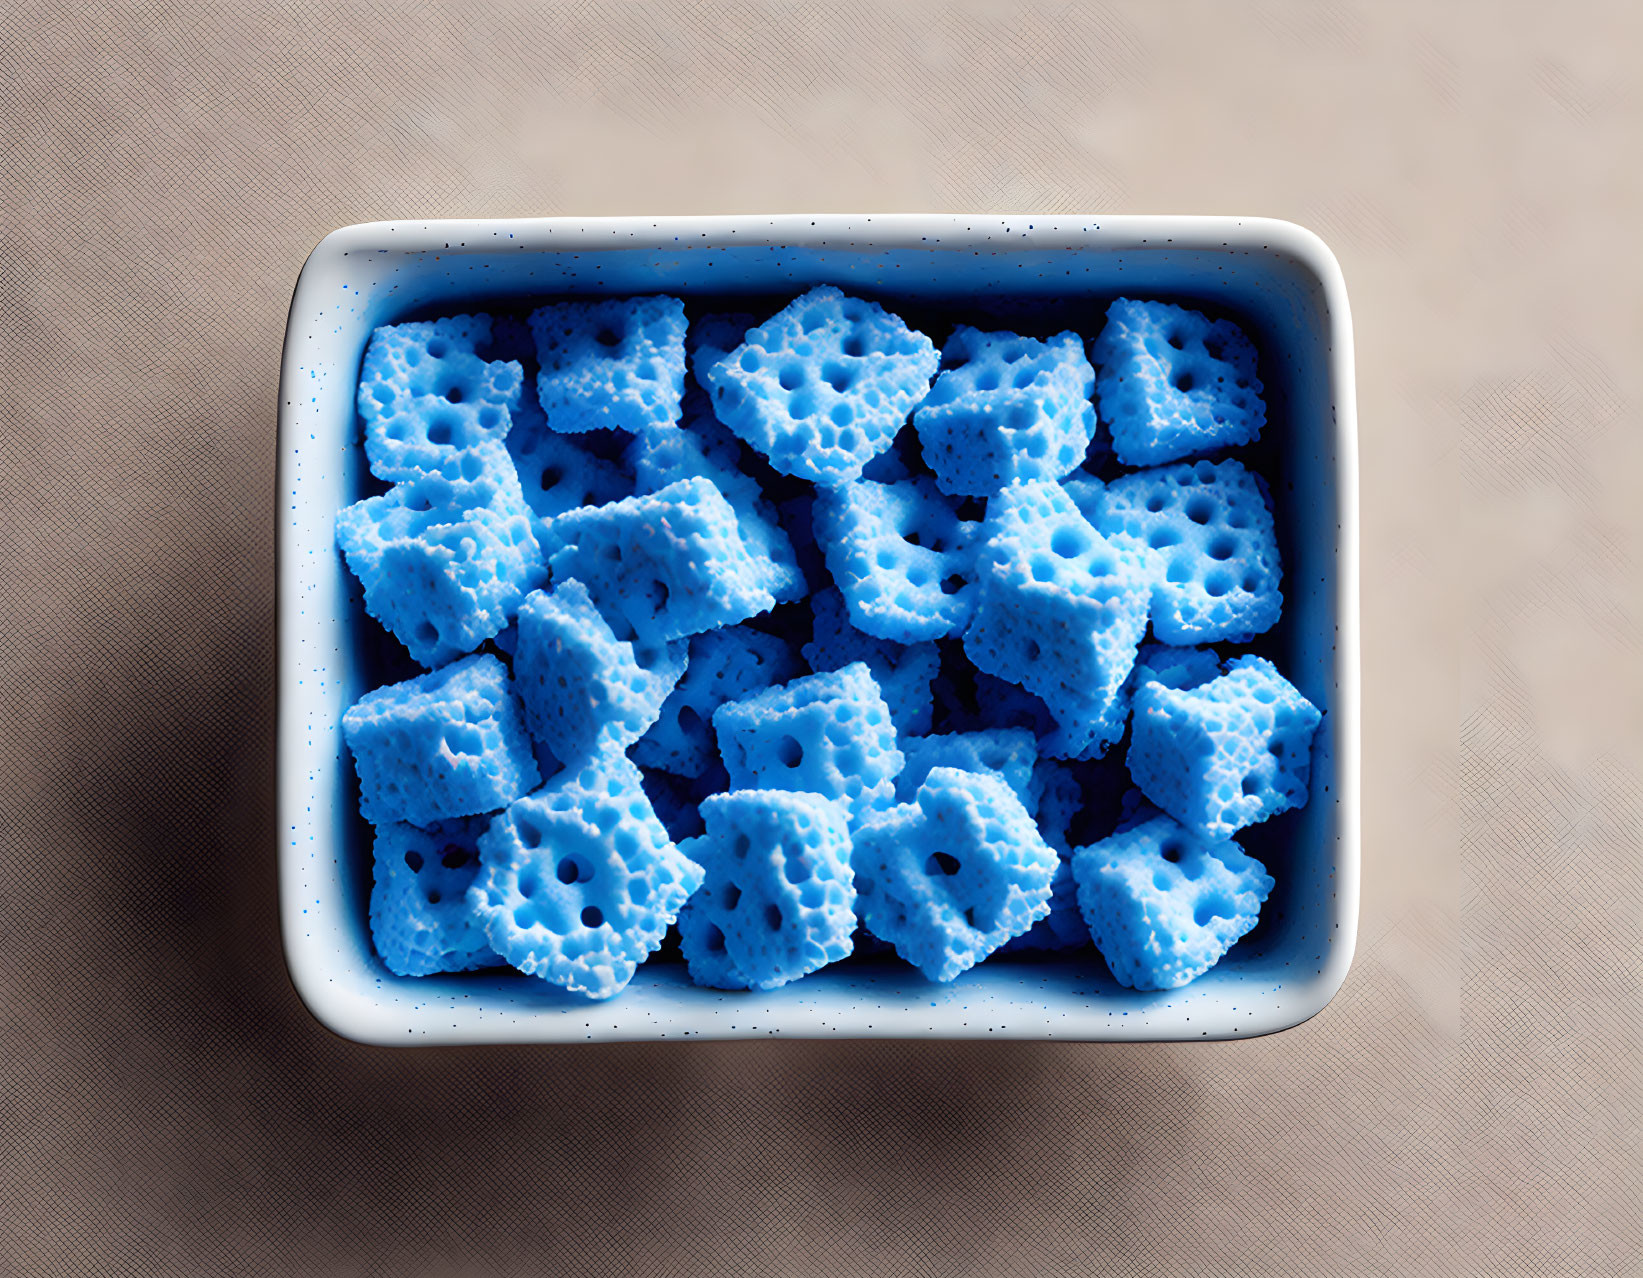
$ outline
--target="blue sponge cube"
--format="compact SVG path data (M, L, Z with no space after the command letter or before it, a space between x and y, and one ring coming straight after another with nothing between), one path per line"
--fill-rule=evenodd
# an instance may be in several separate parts
M894 945L899 955L934 981L952 980L1047 914L1057 854L1047 846L1017 795L998 776L935 767L920 787L916 801L867 818L855 830L852 855L859 912L868 931Z
M1090 351L1100 367L1096 388L1101 417L1110 427L1116 456L1126 466L1153 466L1217 448L1241 445L1257 440L1266 421L1262 384L1256 375L1257 351L1240 328L1228 320L1211 321L1200 313L1169 304L1119 299L1110 305L1105 326Z
M657 721L661 706L686 670L686 642L640 646L616 638L579 580L561 581L550 594L537 590L520 607L514 672L529 731L561 761L576 764L607 744L621 750L635 742Z
M1038 753L1033 733L1020 728L999 728L902 739L900 743L906 763L895 785L899 802L912 802L932 768L943 767L996 776L1009 786L1031 815L1037 808L1041 779L1035 771Z
M700 371L719 419L768 458L775 470L833 488L859 477L863 464L889 446L913 407L925 397L939 360L932 342L875 303L846 296L834 286L821 286L806 293L761 326L748 331L740 347Z
M802 598L807 587L792 544L779 519L774 505L765 497L757 481L741 469L741 443L713 416L702 392L693 388L685 397L685 416L679 425L647 430L636 436L627 454L639 493L651 493L681 480L700 476L712 481L735 512L738 530L763 577L763 584L779 603Z
M1151 681L1137 688L1128 763L1132 778L1149 799L1203 839L1225 839L1248 825L1307 802L1311 740L1322 714L1263 657L1245 656L1228 662L1225 675L1179 691Z
M1086 520L1058 484L1033 480L1003 490L988 502L985 543L979 561L980 589L975 616L964 637L965 652L979 669L1022 686L1047 702L1064 738L1045 748L1062 758L1100 749L1123 734L1122 693L1146 624L1151 579L1139 553L1109 544Z
M637 768L616 749L608 749L579 768L567 768L542 789L512 804L479 840L482 868L468 894L494 948L518 969L592 999L610 998L630 982L638 965L657 947L687 898L701 886L704 871L672 843L646 797Z
M774 989L849 955L856 924L848 811L843 803L800 791L744 790L710 797L700 805L707 832L683 849L705 868L705 886L683 907L678 920L682 951L695 982L721 988Z
M374 835L374 884L370 899L369 916L373 943L389 970L401 976L420 976L498 966L505 962L491 947L465 895L478 870L477 839L489 825L488 816L436 822L428 830L397 822L376 827Z
M1105 490L1096 527L1114 544L1134 548L1150 560L1155 577L1151 605L1151 625L1157 639L1178 645L1223 641L1244 643L1275 625L1282 609L1281 570L1273 520L1259 481L1234 458L1215 463L1203 460L1135 472L1113 481Z
M960 633L973 615L976 591L973 582L977 524L959 520L953 508L926 477L893 484L857 480L818 495L813 510L814 533L823 548L828 568L848 604L852 625L870 635L908 645Z
M347 507L337 515L337 540L350 568L363 585L365 609L399 639L418 663L433 668L470 652L505 628L524 596L543 582L547 573L510 458L502 444L491 443L465 451L446 468L456 474L429 473Z
M904 764L890 712L866 664L857 662L835 671L807 676L739 700L723 703L712 718L732 790L751 789L797 790L848 801L854 817L895 803L893 783Z
M553 527L562 543L549 560L556 580L574 577L584 582L596 605L619 637L638 636L645 643L663 642L739 622L774 607L774 597L764 583L768 579L740 534L736 513L710 480L698 477L672 483L658 492L562 514Z
M940 653L934 641L905 645L869 636L850 625L844 600L837 589L830 586L811 595L813 625L811 641L803 646L801 654L815 672L834 670L858 661L866 663L890 710L897 733L916 737L930 731L933 702L931 685L940 667Z
M575 434L599 428L616 428L631 431L672 424L679 418L685 371L684 340L686 325L682 301L665 295L549 305L532 312L529 321L540 363L537 384L539 402L550 430Z
M1247 856L1235 842L1203 840L1166 815L1160 815L1076 852L1073 861L1079 903L1093 939L1119 983L1142 991L1181 988L1214 965L1257 922L1259 910L1275 885L1261 863Z
M428 674L369 692L345 712L341 723L361 781L361 814L378 826L402 821L422 828L447 818L478 814L498 810L540 782L522 712L505 667L495 656L475 655Z
M634 482L619 467L590 451L569 436L550 431L532 392L527 392L515 414L506 445L518 474L524 498L537 519L536 532L545 547L549 540L548 527L557 516L584 506L609 504L634 494Z
M481 314L379 327L374 331L363 362L356 402L365 426L365 446L370 469L380 478L396 482L443 470L453 455L483 443L500 443L509 432L512 411L521 399L522 367L515 361L485 361L476 354L476 345L488 342L491 334L491 317Z
M630 756L643 767L663 769L681 776L699 777L717 756L711 725L712 716L720 705L794 678L803 672L784 640L740 625L696 635L689 640L689 661L683 677L662 704L657 721L634 746Z
M913 416L925 459L943 493L984 497L1022 480L1059 480L1081 465L1097 427L1091 396L1095 376L1078 334L1066 331L1046 341L1004 333L987 333L960 324L942 349L940 376Z

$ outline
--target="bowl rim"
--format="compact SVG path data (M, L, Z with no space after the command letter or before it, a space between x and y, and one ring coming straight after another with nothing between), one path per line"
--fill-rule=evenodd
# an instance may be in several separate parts
M1316 281L1329 317L1329 379L1334 391L1335 499L1339 524L1334 601L1337 629L1334 712L1342 726L1335 740L1338 823L1333 941L1306 1000L1284 1017L1246 1033L1212 1033L1189 1040L1170 1033L1101 1036L1103 1041L1220 1041L1260 1037L1305 1023L1329 1005L1346 980L1356 950L1361 894L1361 682L1359 470L1353 329L1343 273L1334 254L1317 234L1295 222L1265 217L1130 214L790 213L783 214L477 218L377 220L340 227L323 237L307 256L294 284L281 351L276 439L275 510L282 511L293 480L291 451L299 373L299 315L316 302L321 275L354 253L451 254L664 248L688 231L693 247L963 248L998 240L1030 240L1032 247L1113 250L1171 247L1176 252L1239 249L1289 258ZM355 998L337 986L302 933L298 854L287 839L277 845L282 949L289 977L300 999L320 1023L339 1035L358 1042L407 1045L361 1018ZM291 827L300 795L288 768L288 747L296 731L289 677L293 533L282 519L276 535L276 831ZM447 1043L576 1041L537 1032L478 1037L461 1033L425 1035L412 1041ZM855 1036L916 1038L941 1037L908 1028ZM588 1037L624 1042L659 1037L626 1032ZM694 1039L750 1036L710 1030L689 1035ZM782 1038L826 1037L818 1033L783 1030ZM1038 1032L996 1036L1042 1038Z

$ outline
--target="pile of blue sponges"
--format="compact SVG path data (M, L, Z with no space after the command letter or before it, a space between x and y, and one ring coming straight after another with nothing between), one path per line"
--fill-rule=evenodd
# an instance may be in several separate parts
M1099 332L1036 336L956 324L939 347L884 306L823 285L768 315L702 312L668 296L557 302L520 316L463 315L378 328L364 357L357 397L369 469L390 487L339 513L337 542L364 590L364 606L429 673L370 691L342 719L375 838L371 931L384 963L403 976L507 965L593 999L617 994L674 929L691 978L713 988L770 990L840 960L869 937L940 982L997 953L1096 947L1124 985L1171 989L1202 974L1253 926L1275 880L1233 840L1241 829L1305 803L1317 709L1263 656L1211 647L1248 644L1279 622L1281 567L1268 485L1229 450L1256 440L1267 422L1254 347L1235 324L1160 302L1114 301Z

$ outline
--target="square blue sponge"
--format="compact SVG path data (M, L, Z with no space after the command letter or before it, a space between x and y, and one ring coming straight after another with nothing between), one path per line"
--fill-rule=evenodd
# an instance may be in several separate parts
M894 804L893 783L904 763L889 710L866 664L857 661L836 671L806 676L738 701L727 701L714 713L713 723L732 789L769 789L803 791L846 801L857 818L869 810Z
M364 586L364 608L402 642L415 660L431 669L470 652L507 626L523 597L546 578L546 568L509 454L501 443L481 444L449 459L445 472L425 474L345 508L337 517L337 540L349 567Z
M1247 856L1235 842L1202 840L1167 815L1159 815L1076 852L1072 861L1078 901L1091 935L1117 981L1138 990L1162 990L1182 987L1210 968L1257 922L1259 910L1275 885L1261 863Z
M371 472L384 480L399 481L442 470L453 455L482 443L500 443L509 432L512 411L520 401L522 366L514 361L485 361L476 354L476 346L490 341L492 325L489 315L477 314L379 327L374 331L363 361L356 401L365 426L365 448Z
M1211 321L1201 313L1165 303L1118 299L1110 305L1105 326L1090 350L1100 369L1095 385L1101 416L1110 428L1116 457L1126 466L1152 466L1214 449L1256 441L1266 421L1262 384L1256 375L1257 352L1240 327L1227 320Z
M834 286L820 286L798 298L764 324L747 331L742 344L719 361L699 365L698 376L709 390L716 415L735 433L765 455L776 470L831 488L859 477L864 464L889 446L913 407L925 397L940 360L932 342L876 303L846 296Z
M591 999L607 999L627 986L640 963L657 947L687 898L702 885L703 869L679 851L658 819L642 787L639 771L619 750L609 749L580 767L567 768L537 792L510 805L479 841L482 867L468 894L494 949L518 969Z
M1136 690L1127 762L1132 778L1149 799L1203 839L1226 839L1246 826L1307 802L1311 741L1322 714L1263 657L1245 656L1228 662L1225 674L1191 688L1174 689L1150 680Z
M988 333L960 324L941 351L942 373L913 416L925 459L943 493L984 497L1023 479L1061 480L1081 464L1095 434L1096 418L1091 398L1095 375L1078 334L1067 331L1045 341L1004 333Z
M540 364L537 385L539 403L551 431L580 433L599 428L618 428L633 432L678 421L684 382L686 321L682 301L665 295L549 305L532 312L529 321Z
M859 914L870 933L894 945L898 954L934 982L950 981L1047 914L1057 854L1047 845L1015 792L995 775L939 767L932 770L918 790L916 801L867 818L856 828L852 855Z
M498 810L540 782L522 712L505 668L496 657L486 654L469 657L439 670L367 693L343 715L344 736L354 756L361 787L361 814L378 826L400 821L424 828L437 821Z
M374 835L374 882L369 911L373 943L389 970L404 977L463 971L505 964L492 949L465 895L478 870L477 839L489 825L488 816L437 821L428 830L397 822L376 827Z
M1201 460L1133 472L1111 482L1099 499L1099 517L1091 522L1114 544L1136 549L1150 562L1154 575L1150 613L1153 634L1165 644L1186 645L1222 641L1244 643L1276 624L1282 610L1281 570L1273 519L1260 483L1237 459Z
M619 637L639 636L646 643L667 641L739 622L775 606L764 567L755 560L739 530L737 514L710 480L698 476L673 483L654 493L563 513L554 523L554 534L562 541L549 560L555 579L578 578Z
M565 764L578 764L606 745L622 750L636 741L656 722L662 704L686 670L686 644L680 639L669 644L639 645L617 639L594 605L585 586L574 578L559 583L550 594L537 590L520 605L514 674L530 733Z
M681 849L705 868L705 886L683 907L678 920L682 951L696 983L722 988L774 989L849 955L856 923L848 811L843 803L804 792L744 790L709 797L700 805L707 832Z

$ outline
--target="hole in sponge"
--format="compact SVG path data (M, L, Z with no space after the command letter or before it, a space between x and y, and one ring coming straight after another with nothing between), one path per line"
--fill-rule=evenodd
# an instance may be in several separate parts
M442 899L442 893L437 889L432 889L427 894L427 900L430 905L436 905L440 903Z
M595 342L603 347L612 348L619 346L622 340L621 335L607 327L599 330L595 335Z
M738 885L734 883L727 883L721 894L721 903L726 910L734 910L739 903L742 893Z
M1083 553L1088 547L1087 540L1079 529L1069 526L1065 526L1056 530L1051 541L1051 548L1054 553L1065 558L1073 558Z
M592 876L591 868L575 856L565 856L557 863L556 876L561 883L568 884L589 880Z
M804 752L801 743L791 735L783 735L776 745L776 756L783 765L790 768L797 768L803 762Z
M1056 580L1057 570L1055 563L1047 557L1041 555L1034 558L1032 565L1032 574L1035 581L1042 582L1050 582Z
M460 385L452 385L445 393L445 397L447 401L454 404L460 404L463 400L463 392Z
M1193 522L1200 525L1207 524L1214 513L1214 501L1206 495L1197 495L1187 502L1185 509L1186 516Z
M706 926L705 939L705 948L711 953L721 953L725 951L726 945L724 933L714 924L708 922Z
M750 837L745 833L738 833L733 841L732 850L733 856L738 859L745 858L751 847Z
M550 466L544 469L541 476L541 487L543 491L549 491L559 484L564 477L563 471L559 468Z
M1222 561L1229 559L1236 552L1237 544L1234 538L1223 536L1212 541L1208 548L1208 554L1211 559Z
M949 853L938 851L931 854L925 862L924 871L930 877L955 875L960 871L961 865L957 859Z
M1241 784L1241 791L1243 795L1248 796L1258 794L1260 790L1260 783L1255 773L1245 774Z
M1179 544L1181 540L1180 534L1172 528L1166 527L1156 528L1149 536L1148 543L1151 548L1157 550L1168 548Z
M1169 334L1167 340L1169 345L1176 350L1181 350L1184 346L1183 336L1178 330Z
M1146 508L1149 513L1159 513L1165 508L1168 498L1163 490L1157 490L1150 495L1146 504Z
M1218 598L1227 594L1232 589L1232 582L1226 575L1217 572L1209 575L1204 582L1204 591L1212 598Z
M440 359L448 353L448 346L444 339L434 338L428 345L427 352L431 358Z
M805 382L805 370L803 365L795 362L785 365L782 369L779 376L779 385L786 390L795 390Z
M1182 392L1189 392L1194 387L1194 379L1191 371L1184 371L1175 377L1173 384L1176 390Z
M535 849L540 846L543 840L542 831L533 823L523 818L516 818L515 822L517 831L523 847Z
M1194 913L1194 921L1199 926L1207 926L1215 917L1232 918L1236 912L1235 906L1224 894L1216 893L1199 902Z
M601 926L604 921L604 917L600 908L594 905L590 905L583 908L580 915L580 919L584 927L592 929Z
M431 645L437 643L439 638L437 629L431 621L425 620L418 623L413 634L420 645Z
M453 435L451 421L442 418L432 423L429 428L427 437L430 443L443 446L451 443Z
M851 334L842 344L842 353L847 356L854 357L862 357L866 352L866 344L859 331Z
M783 919L781 910L777 904L771 903L764 910L764 920L768 928L773 932L781 929Z
M954 574L942 580L940 587L943 594L950 595L958 593L966 585L966 580L962 575Z
M1172 890L1174 885L1171 879L1166 873L1160 871L1155 873L1153 880L1154 887L1161 892L1168 892Z
M1029 639L1027 645L1026 654L1028 662L1036 662L1041 658L1042 650L1039 642L1035 639Z
M848 389L854 380L852 371L847 366L833 362L824 365L821 372L822 379L834 390L841 393ZM849 420L847 414L845 420Z
M786 856L783 863L783 873L787 881L795 884L807 881L812 875L811 868L806 860L800 856Z
M447 845L442 851L440 860L443 867L447 869L460 869L468 863L469 854L466 850L454 845Z
M404 857L405 863L414 873L419 873L423 867L424 861L420 853L413 849L406 852Z
M1179 841L1172 839L1165 841L1160 850L1160 854L1164 860L1173 864L1180 862L1184 849Z

